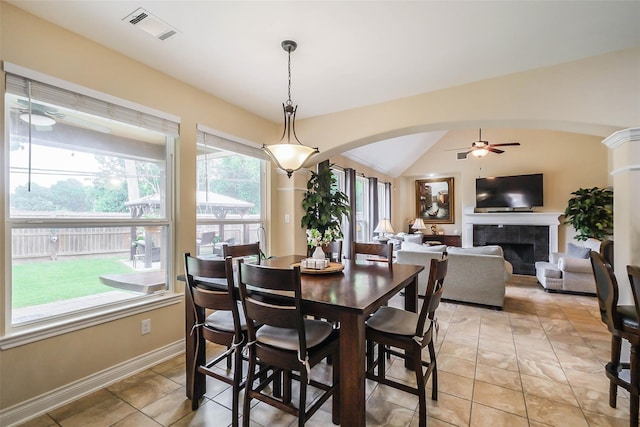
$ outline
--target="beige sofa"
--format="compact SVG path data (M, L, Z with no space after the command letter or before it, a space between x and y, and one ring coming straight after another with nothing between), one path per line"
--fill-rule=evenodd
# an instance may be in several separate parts
M498 308L503 308L506 282L512 277L512 266L508 261L504 260L502 248L498 246L486 246L470 248L464 248L410 244L405 242L397 252L396 263L422 265L427 268L419 275L419 293L424 294L429 272L429 263L432 258L440 258L445 248L449 255L448 269L444 287L443 298L447 300L476 304Z

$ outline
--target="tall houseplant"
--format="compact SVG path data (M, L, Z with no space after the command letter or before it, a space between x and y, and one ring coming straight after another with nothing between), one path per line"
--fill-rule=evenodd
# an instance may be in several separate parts
M336 180L327 162L319 165L318 172L313 172L307 183L307 190L301 203L306 212L301 219L301 226L307 229L308 244L312 246L326 244L333 240L341 239L343 235L341 228L341 223L343 216L349 217L350 213L349 201L347 195L337 189Z
M570 193L574 196L568 201L568 205L565 211L565 224L571 224L578 234L575 236L576 240L586 240L591 237L601 240L612 234L613 224L613 190L594 187L589 189L580 188L577 191Z

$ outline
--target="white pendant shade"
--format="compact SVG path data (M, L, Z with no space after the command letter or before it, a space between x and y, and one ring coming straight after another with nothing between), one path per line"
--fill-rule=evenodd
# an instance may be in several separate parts
M317 149L294 143L284 143L265 146L264 149L275 162L279 168L287 172L289 178L293 172L301 168L304 164L313 154L317 153Z

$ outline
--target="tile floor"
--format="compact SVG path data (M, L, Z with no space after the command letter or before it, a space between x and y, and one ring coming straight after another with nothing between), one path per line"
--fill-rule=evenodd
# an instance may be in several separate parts
M507 288L505 308L501 311L443 302L437 312L440 325L438 341L439 397L438 402L428 399L428 425L432 427L450 426L531 427L554 426L627 426L629 401L627 393L620 391L617 410L608 406L608 383L603 368L609 353L609 334L600 320L595 297L547 294L535 282L535 277L516 276ZM192 412L185 396L184 357L179 356L23 424L27 426L227 426L231 420L229 387L209 378L206 396L199 409ZM417 426L417 397L372 382L367 382L367 426ZM297 424L294 418L260 403L252 411L252 426L288 426ZM331 426L330 404L325 404L306 425L312 426ZM411 381L411 377L398 360L389 367L393 376Z

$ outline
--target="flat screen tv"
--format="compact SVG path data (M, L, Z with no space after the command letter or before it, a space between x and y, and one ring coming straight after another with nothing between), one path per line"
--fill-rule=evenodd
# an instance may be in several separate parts
M518 209L538 207L543 206L543 174L534 174L496 177L476 178L476 208L509 208Z

